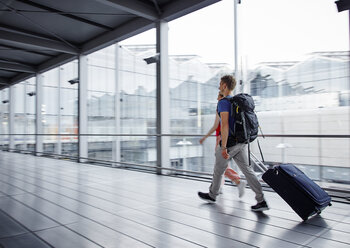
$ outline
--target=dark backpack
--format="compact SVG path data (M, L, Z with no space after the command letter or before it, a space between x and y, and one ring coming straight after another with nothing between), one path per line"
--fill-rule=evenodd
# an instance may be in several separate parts
M258 119L254 111L255 107L254 100L249 94L241 93L236 95L231 98L227 98L231 104L231 115L234 119L234 127L232 131L230 127L230 136L233 136L234 140L238 143L249 143L253 141L257 138L259 126Z

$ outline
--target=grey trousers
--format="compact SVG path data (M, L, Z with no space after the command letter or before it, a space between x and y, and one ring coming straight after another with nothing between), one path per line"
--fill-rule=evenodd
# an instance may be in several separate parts
M242 172L245 176L249 185L256 195L257 202L260 202L264 200L264 197L261 185L254 171L253 170L251 165L249 165L247 146L247 144L240 143L232 147L228 148L228 154L230 155L230 159L234 160ZM218 147L215 153L216 160L215 163L213 177L211 185L209 189L209 196L215 200L218 195L222 180L226 169L228 165L228 160L224 159L221 154L221 147Z

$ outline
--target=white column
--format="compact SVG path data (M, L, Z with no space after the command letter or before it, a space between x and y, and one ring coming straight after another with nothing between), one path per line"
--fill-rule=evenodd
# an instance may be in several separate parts
M202 119L201 106L201 83L198 81L196 81L197 87L197 127L200 128L201 128Z
M42 87L43 78L41 74L37 74L36 77L36 137L36 156L40 155L43 151L43 137L42 135L43 133L42 114L43 108L42 104L43 100L43 85Z
M241 79L239 74L238 55L238 26L237 22L238 18L237 14L238 2L240 0L234 0L234 55L235 71L236 87L234 91L234 94L240 93L241 91L240 79Z
M58 81L58 94L57 111L57 126L58 126L57 130L58 134L56 144L57 144L56 149L56 154L61 154L61 135L60 137L61 131L61 84L62 86L61 79L61 67L59 67L57 71Z
M24 122L24 134L28 134L28 126L27 109L27 100L29 96L27 94L27 86L28 82L26 80L23 84L23 104ZM27 146L28 140L28 136L26 135L21 138L23 139L22 148L20 149L27 150L28 150Z
M5 135L4 128L4 121L3 117L4 113L4 104L2 102L4 99L5 101L4 96L4 90L1 90L0 93L1 94L0 99L1 100L0 105L1 103L0 108L0 145L3 146L4 142L4 133Z
M161 21L157 23L157 40L156 49L159 54L159 60L157 63L157 79L156 100L157 116L156 127L158 135L163 134L169 134L170 130L169 126L169 104L170 96L169 92L168 67L168 23ZM170 149L170 137L164 137L157 136L157 167L161 168L162 167L168 168L170 165L169 153ZM161 169L157 169L157 173L160 174L162 173ZM168 173L168 171L163 172Z
M15 91L15 86L10 86L9 89L9 123L8 121L9 129L9 135L10 133L9 140L9 149L10 151L14 149L15 148L15 144L14 127L14 121L15 101L14 95Z
M87 69L87 56L81 55L79 58L79 74L78 97L78 136L79 152L78 154L79 158L79 162L85 162L87 157L88 157L88 148L87 143L88 137L81 134L87 134L87 86L88 82Z
M115 119L115 133L120 135L121 131L120 110L121 110L120 91L120 87L121 79L120 74L121 62L120 55L121 51L118 42L115 46L115 115L114 113ZM120 140L121 140L119 136L115 136L113 144L112 159L116 162L120 162L121 156L121 147Z
M347 98L349 99L350 95L350 61L349 59L347 71L348 85L348 94ZM349 22L349 50L350 52L350 10L348 10ZM350 133L350 121L348 121L348 124L349 128L348 133ZM348 139L349 145L350 148L350 139ZM349 112L348 116L350 116L350 109L349 107Z

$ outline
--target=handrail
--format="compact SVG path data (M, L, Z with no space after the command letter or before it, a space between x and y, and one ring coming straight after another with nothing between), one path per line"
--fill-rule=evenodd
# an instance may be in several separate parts
M350 138L350 135L337 135L333 134L325 135L317 135L299 134L301 135L295 134L264 134L265 137L280 137L297 138ZM259 137L262 137L262 135L259 135Z
M0 136L10 136L14 135L21 136L74 136L72 137L79 136L92 136L115 137L122 136L120 137L131 136L136 137L138 136L143 137L141 136L150 137L201 137L205 135L206 134L25 134L17 133L15 134L0 134ZM316 135L310 134L264 134L263 136L259 134L259 137L267 137L288 138L350 138L350 135L340 134L332 134L324 135L314 134ZM214 137L216 135L210 135Z

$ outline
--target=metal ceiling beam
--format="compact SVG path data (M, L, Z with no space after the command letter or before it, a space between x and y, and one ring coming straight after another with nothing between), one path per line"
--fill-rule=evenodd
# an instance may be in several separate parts
M17 59L13 57L9 58L5 58L0 56L0 62L2 62L12 64L27 65L27 66L32 67L32 64L28 63L25 62L27 61L21 60L17 60Z
M0 85L8 85L9 83L9 79L2 77L0 77Z
M68 54L63 54L61 55L56 57L45 62L37 67L35 72L27 73L20 73L15 76L7 81L8 82L8 86L16 84L35 76L37 72L38 73L43 73L49 70L57 67L64 64L72 61L77 58L77 56ZM0 90L2 89L0 86Z
M26 15L24 15L11 6L0 1L1 4L5 6L9 9L14 13L20 16L26 20L26 21L39 28L46 33L48 33L64 43L71 47L75 49L76 48L75 46L64 39L62 38L54 32L53 32L49 29L48 28L43 26L40 22L34 21L29 17Z
M16 27L10 25L6 25L2 23L0 23L0 30L9 31L9 32L13 32L29 36L37 37L41 38L52 39L52 36L44 35L45 34L40 34L26 30Z
M135 19L122 25L118 27L114 30L99 36L88 42L83 45L81 50L81 54L85 55L93 52L128 38L148 30L155 27L155 23L151 21L140 18L135 18Z
M162 12L157 1L158 0L152 0L153 3L157 11L158 15L161 15L162 13Z
M27 73L20 73L9 80L8 79L9 85L13 85L19 83L32 77L36 75L36 73L43 73L49 70L57 67L64 64L72 61L78 57L75 55L65 54L61 54L63 55L58 56L43 63L38 66L37 67L35 72Z
M170 1L170 3L166 5L162 8L163 12L159 19L161 19L169 22L170 21L195 11L208 6L217 2L222 1L220 0L178 0L176 1Z
M57 67L64 64L72 61L78 57L76 55L66 54L62 54L58 56L48 60L38 66L37 67L37 73L44 73L44 72Z
M23 81L28 79L36 75L34 74L36 73L21 73L19 74L13 78L12 78L8 80L6 85L2 85L2 87L0 84L0 90L7 88L10 86ZM15 81L12 80L17 78L21 78L21 80Z
M52 57L54 55L47 53L46 53L42 51L36 51L28 49L22 48L11 46L0 44L0 51L3 50L7 50L12 51L10 50L16 51L27 52L25 53L35 54L48 57ZM4 48L6 49L3 49Z
M12 63L8 62L0 61L0 69L11 71L24 72L33 73L35 72L35 68L31 66L26 65L17 63Z
M135 15L152 21L155 21L159 19L159 16L156 9L155 9L150 6L138 1L134 0L135 1L125 0L94 0L101 3L102 3L106 5Z
M58 10L44 5L33 2L29 0L17 0L17 1L40 9L45 10L52 13L61 15L74 20L81 22L97 27L107 30L111 30L114 29L110 27L93 21L89 20L88 19L73 15L73 14L66 13L63 11Z
M78 49L73 48L61 42L53 40L25 35L6 31L0 30L0 41L4 41L9 43L14 46L38 48L40 51L40 49L49 50L66 53L71 54L76 54L78 53Z
M35 73L21 73L17 75L9 80L9 85L13 85L19 83L28 79L35 76L37 74Z

